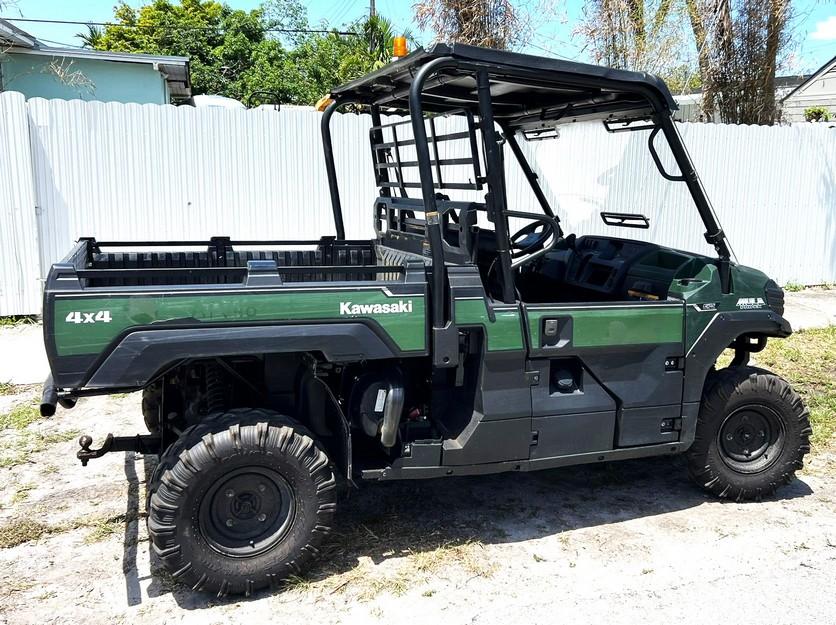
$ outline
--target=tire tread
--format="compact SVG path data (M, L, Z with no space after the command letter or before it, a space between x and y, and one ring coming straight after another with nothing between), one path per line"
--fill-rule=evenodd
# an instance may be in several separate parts
M688 467L691 477L701 488L722 499L747 500L759 500L791 481L796 471L803 467L803 456L810 451L809 437L812 432L809 419L809 412L802 400L786 380L768 370L751 366L740 366L710 372L704 390L702 404L697 421L695 440L688 452ZM797 427L787 432L787 438L782 456L776 464L759 474L752 474L751 486L742 486L730 478L741 475L724 465L713 461L710 452L717 431L726 415L728 403L734 399L743 400L750 394L781 401L795 419Z
M320 553L316 546L329 534L336 509L336 479L328 457L308 430L288 417L263 409L235 409L224 413L217 413L183 431L181 435L163 454L149 481L147 507L149 512L147 526L153 550L172 577L196 590L212 592L221 597L231 594L250 594L261 587L274 586L283 578L303 569L307 563ZM178 502L194 480L209 467L222 462L221 436L228 432L231 455L240 453L245 449L274 450L294 457L313 483L317 501L313 508L315 520L305 542L294 550L294 555L276 568L257 575L249 573L242 579L214 570L202 570L183 555L175 521L179 509Z

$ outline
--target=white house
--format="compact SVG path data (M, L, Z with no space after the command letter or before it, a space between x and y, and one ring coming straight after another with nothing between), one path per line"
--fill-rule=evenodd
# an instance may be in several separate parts
M824 107L829 111L832 119L836 116L836 55L806 80L781 99L784 119L789 122L805 122L804 110L811 107Z

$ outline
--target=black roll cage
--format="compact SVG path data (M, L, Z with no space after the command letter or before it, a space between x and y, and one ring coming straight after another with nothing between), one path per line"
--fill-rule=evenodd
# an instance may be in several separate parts
M330 130L330 119L339 107L352 104L370 107L372 119L372 149L382 141L380 106L390 106L407 95L426 219L426 229L432 263L432 326L434 334L444 334L451 329L451 316L446 304L447 271L444 260L441 223L433 179L433 163L425 125L426 87L445 85L445 70L455 70L457 76L466 75L476 79L479 122L485 149L488 218L494 223L503 303L514 303L515 297L507 220L508 212L500 141L506 141L546 216L557 219L515 136L515 132L523 128L522 124L512 125L505 119L496 120L502 131L502 139L495 130L491 78L519 83L558 84L583 88L587 87L618 88L623 92L639 96L650 105L651 112L638 118L613 118L618 109L608 109L604 98L594 102L596 112L610 112L610 118L603 120L608 132L649 130L648 147L660 174L668 180L685 182L705 227L705 240L715 248L723 293L730 292L730 247L672 118L669 102L657 88L640 80L619 80L591 73L550 72L462 58L456 54L436 57L410 71L411 80L407 87L380 88L354 92L337 93L324 112L321 122L322 138L337 239L346 239ZM523 119L529 126L533 121L554 122L568 115L574 105L570 103L559 112L549 115L555 107L542 106L539 112L526 110ZM666 171L655 149L654 140L660 132L664 135L680 173L673 176ZM381 194L388 197L393 183L381 187ZM388 184L388 170L379 173ZM509 53L489 51L497 55L520 56ZM615 128L613 120L624 125ZM585 65L595 71L604 69Z

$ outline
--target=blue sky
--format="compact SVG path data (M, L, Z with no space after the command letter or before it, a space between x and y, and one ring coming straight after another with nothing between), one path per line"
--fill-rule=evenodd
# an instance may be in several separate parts
M784 73L808 73L816 69L836 54L836 0L795 0L793 4L796 15L793 28L797 41L791 67ZM590 60L579 38L572 35L581 15L582 0L565 0L556 4L555 15L537 25L536 33L527 51L536 54L543 54L584 61ZM112 10L115 0L7 0L10 5L3 12L3 17L17 17L88 21L106 21L112 18ZM301 0L308 10L309 21L313 25L325 19L331 26L339 26L368 13L368 0ZM411 0L377 0L377 11L392 20L398 29L411 30L418 40L428 44L432 37L415 29ZM18 26L46 42L70 45L81 45L75 34L84 28L80 26L25 23L17 22ZM226 0L232 7L248 9L258 6L262 0ZM129 5L138 6L144 4L143 0L129 0Z

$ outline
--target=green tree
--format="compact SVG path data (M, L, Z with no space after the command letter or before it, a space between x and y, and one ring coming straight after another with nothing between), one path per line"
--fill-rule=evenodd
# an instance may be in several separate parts
M104 33L101 27L89 24L86 26L87 32L77 33L75 36L82 40L84 48L97 48L100 44Z
M154 54L189 56L194 94L217 93L255 104L275 101L294 104L312 104L336 85L369 72L390 60L395 33L390 22L379 16L355 22L345 27L352 35L342 35L337 32L315 33L309 31L306 12L299 0L268 0L257 9L248 11L233 9L217 0L156 0L135 10L123 0L114 9L114 25L105 27L101 33L88 32L84 36L85 43L97 49Z
M303 77L317 93L317 98L327 93L335 86L354 79L381 67L392 60L393 45L396 34L390 21L378 15L366 19L357 21L348 27L348 32L356 34L349 36L340 35L334 32L326 34L314 34L306 38L294 51L294 57L303 72Z
M118 25L106 26L102 38L95 43L98 49L117 51L186 56L190 57L191 75L194 94L219 93L235 97L242 97L241 76L250 65L249 56L253 47L265 40L265 35L261 11L257 9L252 11L234 10L214 0L184 0L179 4L164 0L158 0L135 10L123 0L114 9L114 20Z

